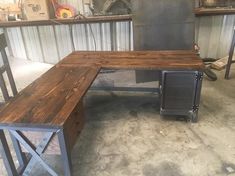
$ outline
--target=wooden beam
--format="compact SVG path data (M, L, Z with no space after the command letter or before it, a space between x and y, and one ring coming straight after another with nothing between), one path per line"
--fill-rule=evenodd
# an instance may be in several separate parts
M106 23L104 22L121 21L130 21L132 20L132 16L130 15L116 15L114 16L100 16L90 17L79 19L75 18L67 19L52 19L48 20L32 21L22 21L4 22L0 22L0 28L3 27L10 27L29 26L34 26L51 25L60 25L65 24L63 25L70 24L77 24L92 23L96 23L101 22Z
M195 11L194 10L196 16L203 16L218 15L224 15L235 14L235 8L196 8Z

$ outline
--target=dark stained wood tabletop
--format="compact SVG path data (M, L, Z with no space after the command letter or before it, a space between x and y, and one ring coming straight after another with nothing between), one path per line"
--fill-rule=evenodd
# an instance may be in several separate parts
M113 69L153 69L166 70L164 69L171 70L204 70L204 65L202 61L195 51L187 51L181 50L177 51L144 51L122 52L90 52L84 51L74 52L61 61L59 65L63 66L74 67L78 66L95 67L99 67Z
M64 126L72 111L81 100L93 82L101 68L120 69L152 69L165 70L163 69L172 70L204 70L204 64L197 54L193 51L136 51L134 52L74 52L68 56L23 90L0 110L0 127L18 127L16 126L33 127L44 126L59 127Z
M63 126L66 120L75 107L79 102L87 91L99 72L99 68L90 68L84 67L70 68L66 68L54 67L44 74L38 79L27 87L22 91L3 108L0 113L0 126L9 125L13 125L13 126L17 124L21 126L25 124L33 127L39 125L59 126Z

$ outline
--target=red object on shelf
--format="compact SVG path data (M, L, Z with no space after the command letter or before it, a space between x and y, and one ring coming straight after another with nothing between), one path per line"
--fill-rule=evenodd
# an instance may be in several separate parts
M76 11L75 8L69 5L63 4L59 4L57 0L51 0L55 11L55 14L56 18L61 19L71 18L75 16L76 15Z

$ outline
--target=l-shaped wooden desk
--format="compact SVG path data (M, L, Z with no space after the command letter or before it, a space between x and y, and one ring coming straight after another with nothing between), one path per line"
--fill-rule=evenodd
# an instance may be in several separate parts
M112 69L135 69L158 70L162 71L160 82L161 114L188 115L193 121L197 121L197 115L199 103L204 64L197 54L193 51L136 51L134 52L74 52L65 58L23 90L19 94L3 107L0 113L0 146L1 152L7 171L9 175L28 175L36 162L40 163L51 175L58 175L41 157L43 153L49 150L53 141L58 143L64 166L64 175L71 176L71 161L70 152L84 124L82 99L95 79L101 69L105 68ZM16 152L20 167L16 170L3 130L9 131ZM36 132L41 134L41 138L36 140L32 133ZM27 150L31 157L25 155L23 150Z

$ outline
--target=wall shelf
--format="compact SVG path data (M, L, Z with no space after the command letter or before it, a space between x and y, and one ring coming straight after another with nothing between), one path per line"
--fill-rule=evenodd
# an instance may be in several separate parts
M130 15L117 15L113 16L101 16L89 17L81 19L53 19L49 20L33 21L20 21L4 22L0 22L0 28L11 27L31 26L35 26L50 25L60 25L65 24L63 25L70 24L81 24L88 23L105 22L109 22L116 21L114 22L121 21L130 21L132 20L132 16Z
M224 15L235 14L235 8L196 8L195 11L195 15L198 16L203 16L218 15Z
M116 21L114 22L121 21L131 21L132 19L132 15L115 15L111 16L99 16L89 17L81 19L52 19L48 20L32 21L20 21L4 22L0 22L0 28L13 27L32 26L54 25L78 24L90 23L103 22L109 22ZM196 16L201 16L218 15L222 15L235 14L235 8L229 8L231 9L225 8L196 8L195 11L194 10Z

